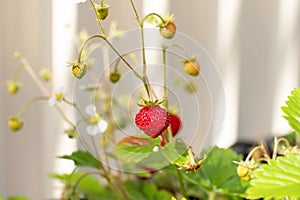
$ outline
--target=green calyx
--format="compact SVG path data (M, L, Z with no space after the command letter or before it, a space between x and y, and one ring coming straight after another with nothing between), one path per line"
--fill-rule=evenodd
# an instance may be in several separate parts
M198 55L194 55L188 58L184 59L181 60L182 63L187 63L196 61L199 56Z
M150 101L143 99L142 102L138 103L137 105L141 107L146 107L159 105L163 103L164 102L166 101L164 100L160 100Z

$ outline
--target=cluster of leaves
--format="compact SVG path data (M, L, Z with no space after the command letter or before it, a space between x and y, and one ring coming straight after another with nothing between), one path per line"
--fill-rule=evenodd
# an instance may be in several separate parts
M169 143L164 147L156 151L152 150L159 145L160 140L147 137L142 137L129 137L124 139L115 147L114 152L115 157L122 161L122 170L127 171L133 170L137 173L133 175L129 173L119 181L123 184L122 191L125 195L125 199L168 199L174 199L184 197L191 199L257 199L261 198L266 199L295 199L300 198L300 152L297 146L289 146L290 143L297 143L297 141L289 141L285 139L294 139L298 137L290 137L277 140L287 142L283 145L275 142L274 150L272 159L268 156L264 155L265 161L256 160L259 164L257 168L253 169L254 173L254 177L247 181L242 180L238 175L237 170L237 166L233 161L241 160L242 156L237 154L230 149L221 149L217 147L212 147L202 151L199 157L204 158L199 169L194 171L178 169L178 167L189 163L189 148L183 141L179 140ZM115 191L102 182L89 175L78 186L78 192L85 195L89 199L97 198L97 194L109 198L119 199ZM62 158L73 160L77 167L86 167L99 168L100 164L90 153L79 151L72 154L73 155L62 156ZM288 97L287 106L282 109L287 114L286 118L294 122L291 126L296 130L300 127L295 127L295 120L298 120L299 109L290 102L299 97L300 89L295 89L290 97ZM84 175L79 171L70 175L60 176L55 176L64 182L68 179L73 180L71 185Z
M133 176L130 172L121 180L122 186L122 191L126 199L171 199L171 197L175 197L179 198L183 196L193 199L212 199L216 198L231 199L239 199L244 193L248 186L248 182L241 181L236 172L236 165L231 161L241 159L241 156L229 149L221 149L217 147L209 148L203 152L201 156L208 155L204 165L195 171L191 172L184 170L180 170L174 165L170 163L182 162L187 158L185 153L179 154L179 151L186 151L186 147L181 141L177 141L173 148L167 146L163 149L157 152L151 153L150 149L138 147L134 148L135 144L123 143L116 148L116 155L120 157L127 156L123 159L123 170L127 170L132 169L140 171ZM121 199L108 185L102 184L94 177L87 172L87 176L80 172L64 175L55 175L54 177L59 179L65 183L65 188L69 189L76 184L77 190L72 193L78 195L83 195L89 199L95 199L106 196L109 199ZM77 167L91 167L97 170L100 166L96 159L89 152L78 151L70 155L60 157L72 160ZM77 186L76 182L77 180L85 176ZM128 155L122 152L124 149ZM125 159L130 157L134 159ZM140 166L148 166L143 168ZM149 166L150 162L153 165ZM151 146L150 142L148 145Z

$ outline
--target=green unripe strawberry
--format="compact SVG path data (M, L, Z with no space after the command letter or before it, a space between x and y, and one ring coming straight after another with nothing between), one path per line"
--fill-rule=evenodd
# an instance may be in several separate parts
M165 38L169 39L173 38L176 32L176 27L175 23L174 23L170 21L170 22L167 23L167 24L160 26L160 34Z
M8 124L10 128L12 131L16 131L20 130L23 126L24 123L23 122L20 118L14 117L12 118L10 118Z
M87 65L85 64L76 64L76 63L72 65L72 73L76 78L81 79L84 77L87 72L88 68L87 70Z
M237 168L237 173L239 177L244 177L248 176L248 175L250 171L250 169L248 167L243 165L239 165Z
M121 74L117 71L113 71L115 72L111 72L110 75L110 81L114 83L118 82L121 77Z
M188 60L184 61L184 71L188 74L192 76L197 76L199 74L200 68L200 64L195 60Z
M108 15L110 6L105 4L103 5L99 4L101 5L97 5L95 6L96 8L98 18L102 20L105 20Z

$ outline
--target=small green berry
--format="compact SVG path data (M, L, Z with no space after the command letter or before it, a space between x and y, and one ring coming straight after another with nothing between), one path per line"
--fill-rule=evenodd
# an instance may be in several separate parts
M110 6L105 4L103 5L99 4L101 5L97 5L95 6L96 8L98 18L102 20L105 20L108 15Z
M15 117L11 117L13 118L10 118L8 124L10 128L12 131L16 131L20 130L23 126L24 123L23 122L20 118Z
M16 94L18 92L21 85L20 82L13 80L9 80L11 81L7 81L7 89L8 93L12 94Z
M113 72L111 72L110 75L110 81L114 83L118 82L121 77L121 74L117 71Z
M200 64L195 60L187 60L185 61L184 62L184 71L188 74L192 76L198 76L200 71Z

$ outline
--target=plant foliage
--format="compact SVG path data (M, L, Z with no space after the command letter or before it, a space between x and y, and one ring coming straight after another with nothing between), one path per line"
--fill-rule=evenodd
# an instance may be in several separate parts
M238 196L244 193L248 186L248 182L241 181L236 172L237 165L232 162L234 160L240 160L241 156L237 154L230 149L225 149L214 147L204 151L203 153L207 154L207 158L204 164L200 168L197 172L185 173L185 177L192 183L198 186L199 190L203 188L208 194L214 193L215 196L221 195Z
M284 106L281 108L285 115L283 116L288 122L291 127L299 134L300 134L300 88L297 88L292 91L290 96L288 96L288 100L286 102L286 106Z
M276 198L278 199L287 197L292 198L299 198L300 196L300 154L289 154L286 156L282 156L275 160L270 160L268 164L263 164L261 168L256 171L256 178L250 181L251 187L247 191L247 197L251 199L256 198Z
M84 167L89 167L98 168L100 167L100 163L91 153L84 151L79 150L79 151L74 152L70 155L66 155L59 157L62 158L72 160L73 160L75 165L77 166Z

